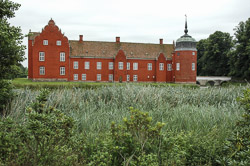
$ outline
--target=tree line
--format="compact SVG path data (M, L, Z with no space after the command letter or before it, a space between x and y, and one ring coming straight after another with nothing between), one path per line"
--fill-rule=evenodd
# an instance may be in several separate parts
M230 36L230 34L226 32L217 31L212 34L206 39L200 40L197 44L197 55L198 53L197 62L197 71L199 76L231 76L240 79L245 79L250 80L250 17L245 22L241 22L236 26L234 36Z

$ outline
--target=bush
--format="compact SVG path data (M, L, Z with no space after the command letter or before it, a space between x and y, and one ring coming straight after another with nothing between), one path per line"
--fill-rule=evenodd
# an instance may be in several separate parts
M46 107L45 104L47 100L48 92L47 90L43 90L36 100L26 111L26 120L23 125L19 125L15 124L12 120L6 119L2 119L0 125L0 143L1 147L0 154L0 162L6 165L52 165L54 166L59 165L74 165L79 164L78 158L82 153L77 148L79 139L74 136L74 123L73 119L67 116L60 111L52 107Z
M14 96L14 92L12 91L13 87L11 83L11 81L4 80L0 79L0 115L6 113L6 108L10 103Z
M239 98L238 99L238 100L243 106L245 110L242 120L238 121L232 137L228 139L225 143L225 147L224 152L225 150L225 156L219 161L221 164L233 166L237 165L242 166L248 166L250 162L250 89L248 89L244 91L244 93L243 97Z

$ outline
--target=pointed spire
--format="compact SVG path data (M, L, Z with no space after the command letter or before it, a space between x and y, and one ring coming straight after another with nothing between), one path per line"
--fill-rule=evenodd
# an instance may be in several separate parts
M184 29L185 34L186 36L188 32L187 25L187 15L185 15L185 31Z

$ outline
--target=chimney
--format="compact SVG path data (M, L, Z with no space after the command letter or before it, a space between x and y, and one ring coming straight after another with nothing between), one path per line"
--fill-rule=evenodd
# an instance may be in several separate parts
M79 35L79 42L83 42L83 35Z
M160 41L161 46L163 43L163 39L159 39Z
M116 43L119 44L120 44L120 37L116 37Z

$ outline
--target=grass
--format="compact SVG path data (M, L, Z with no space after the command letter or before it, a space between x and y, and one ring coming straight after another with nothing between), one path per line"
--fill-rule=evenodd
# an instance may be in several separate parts
M131 83L125 83L127 82L122 83L118 83L102 82L44 82L34 82L25 78L17 78L13 80L13 85L17 88L25 88L36 89L47 88L51 89L66 88L79 88L90 89L94 89L102 87L124 86L126 86L126 84L133 84L141 86L153 86L158 87L175 86L173 87L180 86L189 87L194 88L199 86L192 84L184 84L164 83Z
M52 89L48 101L48 105L56 107L75 119L78 131L84 133L88 138L108 132L112 121L121 122L123 118L129 116L129 107L133 107L142 111L149 112L155 122L163 122L167 124L164 129L165 131L182 132L194 132L195 134L203 136L213 131L219 139L224 140L231 132L237 120L241 118L243 111L236 99L247 86L231 86L223 88L208 88L204 89L196 88L186 88L182 86L163 86L163 87L147 85L148 86L138 86L135 84L121 84L124 86L110 86L94 89L73 88L73 89L66 88ZM11 104L10 116L20 123L24 120L25 109L35 98L39 94L39 90L32 90L28 88L16 89L17 96Z

